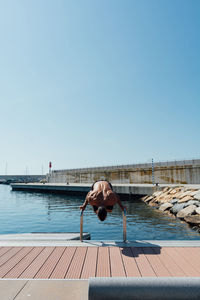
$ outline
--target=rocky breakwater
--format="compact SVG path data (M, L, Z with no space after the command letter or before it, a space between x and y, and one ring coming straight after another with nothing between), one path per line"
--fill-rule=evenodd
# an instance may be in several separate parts
M186 222L194 229L200 232L200 189L195 189L178 186L173 188L166 187L161 191L157 191L151 196L146 196L141 199L148 205L157 207L160 211L166 213L170 215L178 218Z

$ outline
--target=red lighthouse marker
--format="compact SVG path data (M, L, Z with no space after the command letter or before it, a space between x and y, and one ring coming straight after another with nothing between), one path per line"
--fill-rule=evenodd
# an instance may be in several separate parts
M50 160L49 165L49 173L51 173L52 163Z

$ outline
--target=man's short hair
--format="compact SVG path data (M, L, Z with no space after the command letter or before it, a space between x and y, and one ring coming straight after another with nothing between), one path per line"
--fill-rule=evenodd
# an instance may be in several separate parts
M107 215L107 211L105 207L104 206L100 206L98 209L97 214L100 220L103 221L105 220Z

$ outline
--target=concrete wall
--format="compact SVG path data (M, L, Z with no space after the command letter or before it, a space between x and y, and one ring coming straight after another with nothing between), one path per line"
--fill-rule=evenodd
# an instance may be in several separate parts
M108 180L113 183L152 183L152 164L151 163L147 164L143 164L127 165L107 167L91 168L74 169L62 170L55 170L51 172L53 173L47 175L48 181L54 183L91 183L97 180L104 179ZM188 184L200 184L200 159L196 160L190 160L180 161L164 162L154 163L154 174L155 182L159 183Z

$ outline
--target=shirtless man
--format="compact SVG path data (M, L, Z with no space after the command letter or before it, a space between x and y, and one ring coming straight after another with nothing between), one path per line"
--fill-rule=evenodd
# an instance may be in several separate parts
M92 189L87 195L85 201L81 207L80 205L80 210L84 211L88 203L92 206L94 211L98 216L98 218L102 221L104 221L107 215L107 212L112 212L113 206L117 203L123 211L125 207L122 204L120 200L118 195L112 190L112 186L108 181L100 180L102 181L98 181L93 184Z

